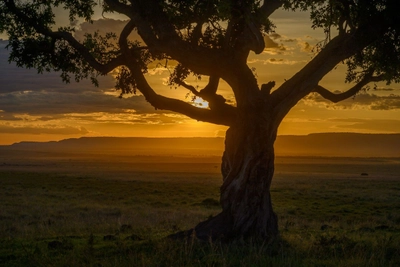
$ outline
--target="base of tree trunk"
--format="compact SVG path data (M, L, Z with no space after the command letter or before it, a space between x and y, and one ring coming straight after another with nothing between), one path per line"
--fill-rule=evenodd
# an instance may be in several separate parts
M201 240L210 240L214 241L217 240L226 241L230 240L234 238L234 234L232 230L233 228L233 221L231 217L226 212L222 212L217 215L208 219L208 220L199 223L194 229L197 238Z
M174 239L184 239L195 238L199 240L207 242L209 241L213 241L229 242L235 240L249 240L256 241L269 242L273 241L277 238L279 234L276 215L273 213L268 226L268 232L259 233L256 228L255 230L247 233L241 233L234 230L233 218L225 212L222 212L217 215L199 223L195 228L189 230L183 231L178 232L167 237Z
M201 222L194 228L189 230L183 231L178 232L167 237L174 239L182 239L195 238L202 241L207 241L211 240L214 241L218 240L223 241L227 241L233 238L231 231L230 233L231 227L231 223L227 223L228 221L225 214L221 212L217 215L208 219L205 221Z

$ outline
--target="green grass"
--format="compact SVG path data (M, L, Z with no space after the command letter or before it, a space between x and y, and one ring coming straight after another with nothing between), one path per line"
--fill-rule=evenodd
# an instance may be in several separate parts
M114 177L107 175L47 172L7 171L3 169L0 173L0 266L400 266L400 187L398 179L373 177L308 174L306 170L298 173L278 174L272 185L272 196L275 210L278 215L281 234L280 239L270 244L257 244L238 242L228 245L216 243L200 243L194 239L179 241L165 239L167 235L193 227L197 223L221 211L218 205L220 177L217 171L207 172L173 172L132 171L129 176L120 177L117 170Z

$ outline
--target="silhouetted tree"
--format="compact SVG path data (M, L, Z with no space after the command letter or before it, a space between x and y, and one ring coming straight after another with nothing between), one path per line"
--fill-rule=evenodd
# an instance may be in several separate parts
M122 94L139 91L154 108L180 113L197 120L229 126L226 134L225 149L222 160L221 213L197 225L194 229L198 238L251 238L270 239L278 234L277 217L271 207L270 186L274 171L274 144L278 127L285 116L296 103L309 94L314 92L331 101L337 102L353 96L368 83L380 81L399 82L400 54L400 18L396 1L386 0L359 1L355 0L263 0L99 0L1 0L0 5L0 30L9 35L10 60L15 61L18 66L36 69L40 72L53 70L62 72L61 78L67 82L73 77L78 81L87 78L97 85L97 77L118 70L116 87ZM326 39L315 56L298 72L276 89L273 82L259 85L254 73L246 63L250 50L259 55L265 48L263 35L270 33L274 26L268 17L279 8L298 10L309 10L313 27L325 29ZM73 26L56 29L54 7L62 7L68 10L71 23L80 17L90 22L96 5L100 5L104 13L114 12L124 14L128 19L121 33L108 33L105 37L98 34L86 34L84 41L78 41L74 36ZM170 83L180 86L209 102L209 109L198 108L186 102L159 95L147 82L145 73L150 62L172 60L178 63L170 77ZM342 62L346 62L348 68L346 80L354 85L342 93L335 94L318 84L329 71ZM208 76L208 85L201 91L183 81L190 74ZM218 86L221 78L231 87L236 101L235 105L229 104L218 92ZM133 41L133 36L140 36L139 40Z

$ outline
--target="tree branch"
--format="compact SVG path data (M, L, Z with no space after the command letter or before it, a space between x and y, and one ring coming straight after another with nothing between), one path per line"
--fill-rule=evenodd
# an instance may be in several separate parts
M193 44L197 45L198 42L202 36L202 30L203 22L198 21L192 32L191 41Z
M199 121L209 122L211 123L229 126L231 125L236 115L236 108L228 105L224 105L222 109L210 109L198 108L190 104L180 100L176 99L169 98L158 94L151 88L143 74L138 65L128 61L127 65L131 72L134 77L138 90L144 95L146 99L151 105L157 109L173 111L182 114ZM191 86L186 84L185 88L192 90L194 89L196 93L197 91Z
M133 14L131 7L131 6L124 4L117 0L104 0L104 1L110 9L117 12L125 15L129 17L131 17Z
M342 101L355 95L366 85L371 82L375 82L382 81L383 79L383 75L376 76L372 76L372 72L371 74L364 77L364 78L351 88L344 92L337 94L334 93L319 85L315 88L312 92L318 93L320 95L324 98L331 101L331 102L336 103Z
M231 25L228 25L228 29L235 28L239 35L236 41L235 48L240 58L240 52L242 52L242 56L247 57L250 50L255 52L256 54L260 54L264 50L265 46L263 34L260 30L261 24L257 19L254 19L254 15L250 9L239 1L233 1L233 11L232 16L242 18L232 22ZM259 17L267 18L274 12L283 5L283 2L279 0L265 0L261 7L255 11ZM230 36L231 32L227 35Z
M125 5L116 0L104 0L112 10L126 14L132 21L137 29L138 33L146 44L150 52L156 55L167 56L179 62L192 71L199 74L210 76L215 75L222 78L232 87L237 87L238 81L237 69L239 65L246 65L247 53L243 58L242 62L230 52L222 52L222 50L214 47L199 46L197 42L190 40L182 40L178 35L175 28L171 24L167 16L156 0L149 0L150 2L134 0L129 1L133 5ZM144 15L139 11L149 5L153 5L151 9L145 9L149 14ZM201 22L198 22L196 29L196 36L201 28ZM194 40L199 37L195 36Z
M284 4L283 3L281 0L264 0L264 2L260 9L259 10L264 16L268 17L273 13Z
M217 76L213 75L209 77L209 81L207 85L199 92L199 96L203 99L209 102L209 105L210 109L214 110L218 110L222 112L229 113L234 113L236 109L233 106L226 104L226 100L223 96L216 93L218 88L220 78Z
M331 39L328 43L310 62L291 78L281 85L278 89L271 93L271 103L274 103L274 111L276 118L276 123L279 123L296 103L311 92L316 89L320 80L338 64L374 42L380 36L385 32L388 26L385 23L377 24L373 21L367 21L369 22L361 26L353 32L349 32L343 33Z
M135 25L133 21L131 19L125 26L121 32L118 42L122 52L125 53L129 54L128 38L131 33L135 27Z
M280 113L288 112L299 100L314 90L322 78L338 64L344 60L350 57L376 40L376 36L380 36L380 31L384 30L385 25L366 25L366 26L358 30L354 33L345 33L332 38L329 42L310 62L291 78L270 94Z
M54 32L44 33L38 31L38 32L50 37L57 39L62 39L68 42L75 50L79 52L82 57L88 62L90 66L99 72L104 75L110 72L116 68L124 64L125 60L124 56L120 55L112 59L108 63L104 64L99 63L91 54L88 49L74 38L71 33L67 32Z
M188 84L184 81L177 81L177 83L178 85L183 87L187 89L196 96L199 96L200 98L200 92L193 86L189 84Z
M156 36L152 30L149 24L142 19L139 12L135 11L135 7L128 5L122 3L117 0L104 0L104 1L112 11L123 14L129 17L134 25L138 28L138 33L142 38L145 43L150 47L148 48L156 47L160 45Z
M201 98L208 102L211 110L227 114L232 114L231 116L236 113L236 108L230 105L226 104L226 100L223 96L216 94L219 82L219 77L214 76L210 76L209 82L203 89L199 91L193 86L188 84L183 81L176 83L179 85L187 89L196 96Z
M83 58L87 61L90 66L102 74L106 74L108 73L117 67L123 64L124 60L123 56L120 55L110 60L108 63L104 64L99 63L90 53L88 49L82 44L75 39L70 32L53 31L48 28L42 26L37 23L37 21L29 17L18 9L15 4L14 0L6 0L5 3L7 7L12 13L21 18L34 28L36 32L45 36L50 37L54 39L61 39L67 41L71 47L78 51Z

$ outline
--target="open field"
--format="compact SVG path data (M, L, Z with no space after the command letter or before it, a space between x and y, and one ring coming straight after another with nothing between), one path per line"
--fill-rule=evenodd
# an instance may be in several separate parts
M275 210L279 218L281 238L272 244L235 243L228 246L216 243L199 243L195 240L177 241L166 239L169 234L192 227L202 220L219 212L218 198L221 181L218 157L169 157L98 155L83 155L48 153L27 153L11 151L0 156L0 266L400 266L400 158L301 158L285 157L276 159L276 175L272 187L272 196Z

